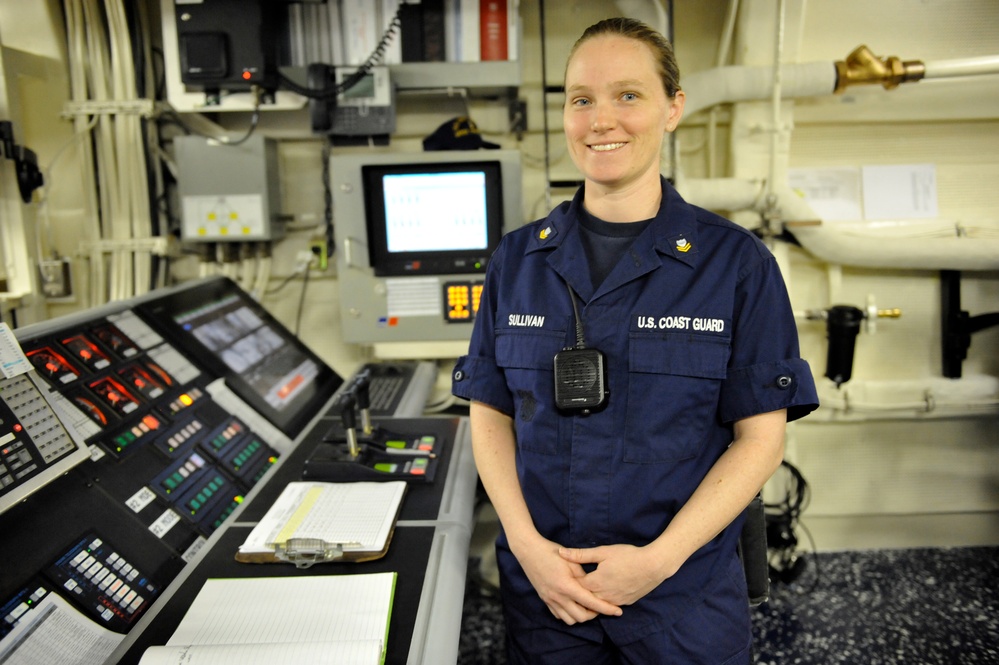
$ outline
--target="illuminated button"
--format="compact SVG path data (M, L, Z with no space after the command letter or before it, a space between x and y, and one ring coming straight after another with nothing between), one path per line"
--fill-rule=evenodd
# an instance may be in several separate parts
M396 449L405 449L407 446L407 442L403 440L390 440L385 442L386 447Z
M30 609L29 605L23 601L15 608L11 612L5 619L9 623L13 623L17 621L22 615Z
M106 621L110 621L114 616L114 612L110 609L106 609L101 613L101 618Z
M396 471L399 465L392 463L387 463L383 462L381 463L377 463L374 465L374 469L379 472L392 473Z
M93 565L96 560L93 556L88 555L84 562L76 567L82 572L88 569Z

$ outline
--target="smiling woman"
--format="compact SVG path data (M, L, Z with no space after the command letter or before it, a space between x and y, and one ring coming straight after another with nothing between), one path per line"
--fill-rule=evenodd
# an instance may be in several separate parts
M751 635L747 587L737 548L745 508L782 461L785 424L818 406L811 371L799 355L796 329L783 279L772 254L752 233L718 216L686 203L659 173L663 138L677 127L685 104L672 47L660 34L635 19L606 19L588 28L573 47L566 66L564 124L569 153L585 180L575 197L542 219L505 235L489 263L468 355L456 363L452 391L470 402L472 443L479 475L502 524L497 549L510 663L595 663L626 662L749 663Z
M663 84L664 75L657 64L652 48L637 39L616 34L604 34L579 41L570 57L566 72L566 99L563 113L564 129L571 157L586 179L594 195L587 199L587 210L605 221L631 221L653 217L659 201L647 201L644 210L636 212L630 205L627 209L612 209L609 194L641 191L653 193L658 189L660 156L665 134L675 129L682 115L685 93ZM627 72L627 78L621 78L622 72Z

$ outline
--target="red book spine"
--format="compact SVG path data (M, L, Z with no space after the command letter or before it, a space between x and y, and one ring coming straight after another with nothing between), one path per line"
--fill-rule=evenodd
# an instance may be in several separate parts
M507 0L480 0L480 52L482 61L508 60L508 33Z

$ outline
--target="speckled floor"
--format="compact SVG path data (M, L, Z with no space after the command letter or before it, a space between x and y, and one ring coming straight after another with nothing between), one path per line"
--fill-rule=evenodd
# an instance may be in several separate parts
M773 583L770 601L753 610L756 662L760 665L828 665L836 663L864 665L912 665L999 664L999 548L967 548L854 551L808 555L808 567L794 584ZM505 663L503 621L499 601L476 582L479 561L471 561L458 663L465 665L499 665Z

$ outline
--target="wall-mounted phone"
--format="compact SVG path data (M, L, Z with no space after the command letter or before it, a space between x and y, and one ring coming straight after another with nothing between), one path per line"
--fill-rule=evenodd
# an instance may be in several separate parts
M391 82L389 68L385 66L377 66L371 68L358 82L338 95L333 113L330 133L335 135L354 136L363 136L389 134L394 133L396 124L395 97L394 87ZM335 67L334 76L336 84L341 85L357 72L358 67Z

